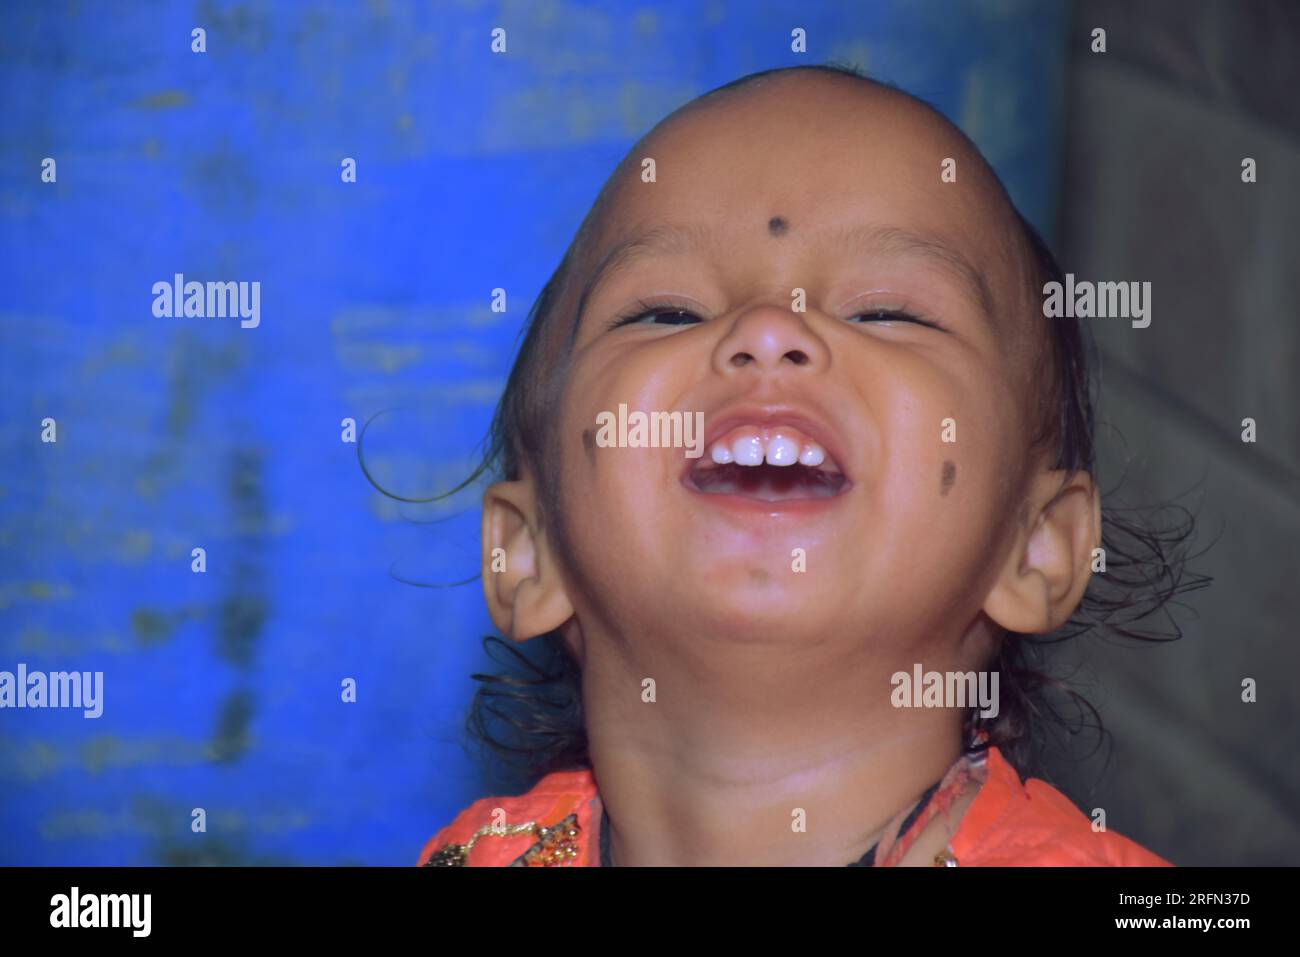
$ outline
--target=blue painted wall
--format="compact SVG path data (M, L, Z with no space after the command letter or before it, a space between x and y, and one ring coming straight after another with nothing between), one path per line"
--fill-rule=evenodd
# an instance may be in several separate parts
M574 3L7 3L0 15L0 282L0 669L103 671L104 715L94 720L69 710L0 710L0 864L302 863L410 864L428 837L485 788L459 737L489 625L478 585L424 589L404 583L462 581L478 572L477 494L430 506L402 505L374 490L339 432L341 419L376 420L365 437L366 461L385 487L412 498L447 489L468 473L508 370L519 325L615 162L658 119L697 94L760 68L849 60L934 102L976 138L1031 219L1051 228L1065 10L1054 3L904 1L873 4L652 2L621 6ZM189 279L261 282L261 321L154 317L152 286L180 272ZM791 28L807 29L808 55L790 53ZM492 55L489 32L507 29L507 54ZM357 679L357 703L340 702L342 678ZM340 182L342 158L356 158L358 182ZM207 573L190 572L193 547L207 549ZM492 288L507 289L506 314L488 308ZM207 53L191 52L192 28L206 28ZM207 833L190 832L194 807L207 810ZM56 419L58 443L41 442L43 418ZM42 158L57 160L57 182L41 182Z

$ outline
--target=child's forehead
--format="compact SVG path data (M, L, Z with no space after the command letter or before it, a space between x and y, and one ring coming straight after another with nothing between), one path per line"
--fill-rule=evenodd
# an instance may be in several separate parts
M954 126L929 108L895 91L840 79L793 76L762 88L732 91L714 101L706 100L666 120L636 147L621 166L600 216L598 245L609 245L633 227L653 222L690 221L750 230L778 218L791 238L808 238L822 228L872 224L959 235L997 231L1008 221L999 185L984 161Z
M654 255L714 252L710 260L762 270L788 253L810 263L884 252L936 250L951 260L955 274L980 302L989 321L1024 345L1030 344L1024 306L1033 304L1025 283L1032 283L1015 213L992 170L964 136L938 113L901 93L864 84L794 78L756 90L743 89L670 116L631 150L609 182L584 238L570 287L580 324L592 295L606 285L629 246Z
M901 244L945 253L989 312L1008 313L1009 299L1021 297L1023 255L1011 236L1014 213L992 171L957 129L928 107L894 91L861 84L797 78L755 90L743 89L672 115L635 146L613 176L586 238L579 272L589 286L610 258L652 239L656 253L726 249L725 260L803 254L809 262L823 261L827 253L847 255L897 251Z

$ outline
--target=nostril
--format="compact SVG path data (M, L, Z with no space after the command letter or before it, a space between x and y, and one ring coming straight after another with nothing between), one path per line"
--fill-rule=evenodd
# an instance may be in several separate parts
M750 362L754 362L754 357L748 353L743 352L739 352L732 356L730 362L735 367L741 367Z
M810 360L807 354L800 350L791 350L785 354L783 358L788 359L796 365L802 365L807 364Z

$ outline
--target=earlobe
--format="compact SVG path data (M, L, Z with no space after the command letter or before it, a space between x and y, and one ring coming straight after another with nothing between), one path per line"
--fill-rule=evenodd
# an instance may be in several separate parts
M986 599L983 611L997 624L1008 631L1025 634L1047 634L1067 622L1082 599L1091 576L1092 551L1100 541L1100 504L1098 491L1088 472L1044 471L1033 483L1022 521L1015 534L1004 564Z
M494 483L484 493L482 524L482 567L484 593L492 622L504 636L515 641L523 641L554 630L572 617L573 609L543 528L532 481L527 479Z

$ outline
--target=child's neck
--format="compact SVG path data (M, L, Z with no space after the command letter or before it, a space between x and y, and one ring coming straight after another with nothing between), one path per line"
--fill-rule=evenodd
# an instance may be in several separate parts
M591 759L605 810L609 813L613 862L620 866L847 865L872 848L889 822L943 776L961 752L961 711L949 709L895 709L889 701L890 676L905 665L819 660L805 649L694 645L689 661L657 647L653 662L629 662L607 642L585 643L583 692ZM643 701L643 680L654 678L654 702ZM710 660L710 649L727 661Z

